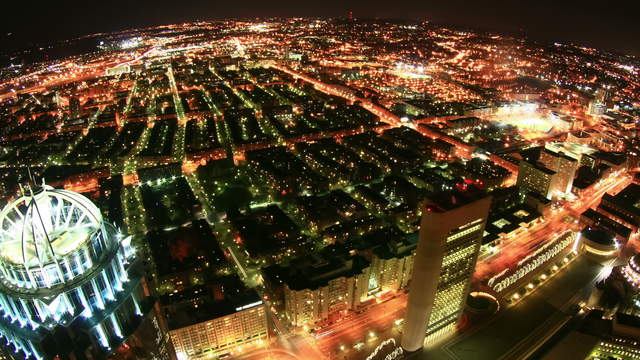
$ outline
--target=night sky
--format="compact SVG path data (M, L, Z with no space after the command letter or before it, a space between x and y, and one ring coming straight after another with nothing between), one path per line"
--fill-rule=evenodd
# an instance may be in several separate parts
M640 17L629 0L620 1L526 0L513 1L435 0L411 1L340 0L252 1L246 0L204 1L182 0L112 0L108 1L90 0L67 0L63 1L13 1L3 4L0 39L0 51L5 52L12 48L21 47L28 43L69 38L84 34L113 31L142 26L165 24L199 19L203 20L279 16L306 16L331 17L346 16L347 10L352 10L355 17L386 17L428 20L432 22L514 34L526 35L536 40L571 42L640 56ZM10 10L5 7L10 4L17 8Z

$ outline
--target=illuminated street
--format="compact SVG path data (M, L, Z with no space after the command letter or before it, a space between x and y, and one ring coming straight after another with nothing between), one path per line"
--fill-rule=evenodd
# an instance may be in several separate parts
M36 10L56 19L49 32L77 23L78 29L51 42L44 37L21 41L20 27L1 33L8 45L0 53L0 221L0 360L84 359L131 360L256 360L537 359L568 358L574 349L578 360L640 359L640 347L636 342L640 297L640 60L622 50L615 52L579 42L486 32L440 24L437 18L391 19L393 10L368 19L355 4L342 4L335 17L266 17L263 7L230 3L190 8L189 2L167 4L153 4L87 5L73 11L94 9L83 23L63 4ZM136 15L140 22L99 29L97 24L112 18L126 23ZM9 14L32 28L37 17ZM242 12L226 17L224 9L242 5ZM137 5L154 21L142 21ZM505 22L519 17L499 13ZM277 14L279 4L266 3ZM553 23L541 17L545 30Z

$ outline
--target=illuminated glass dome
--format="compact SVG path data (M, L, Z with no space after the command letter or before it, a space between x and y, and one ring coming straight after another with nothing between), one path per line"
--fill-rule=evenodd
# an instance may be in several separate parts
M102 252L107 245L108 237L99 211L95 205L82 195L66 190L54 189L45 185L36 192L22 196L5 207L0 214L0 264L4 279L13 285L20 287L35 288L49 287L72 280L91 266L90 257L83 256L89 251Z
M139 282L130 282L129 275L134 253L130 245L131 237L124 237L109 223L104 220L98 208L87 198L74 192L43 185L34 190L29 189L0 212L0 338L26 359L43 359L51 356L44 345L60 326L75 330L68 333L88 334L94 349L109 351L123 341L127 335L124 329L131 327L131 321L142 314L139 303L145 296L140 290Z
M635 254L629 261L628 265L623 268L622 272L625 277L636 289L640 289L640 254Z

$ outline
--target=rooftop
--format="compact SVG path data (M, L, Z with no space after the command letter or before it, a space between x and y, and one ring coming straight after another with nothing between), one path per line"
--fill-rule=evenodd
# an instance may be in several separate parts
M628 238L631 234L632 230L626 226L623 225L611 219L611 218L592 209L588 209L580 215L594 221L595 225L602 227L624 238Z
M331 245L319 252L307 257L299 258L291 262L288 266L276 265L270 267L265 270L272 282L284 283L292 290L316 289L327 285L329 281L342 277L351 277L362 273L365 268L369 266L369 262L361 256L357 255L350 255L344 247L340 245Z
M581 232L583 237L598 244L610 246L615 244L614 238L613 234L606 230L598 227L585 227Z
M602 198L604 203L605 200L614 204L632 213L636 216L640 216L640 185L633 183L625 188L616 195L604 194ZM602 205L606 206L606 203Z
M180 292L162 296L159 301L167 310L167 319L171 330L182 328L225 316L263 304L256 290L247 288L236 274L219 278L207 285L195 286Z
M536 161L526 160L521 161L521 166L523 165L522 164L526 164L533 168L543 172L549 175L552 175L556 173L556 172L546 167L543 163Z
M22 196L6 205L0 214L0 226L2 230L0 237L0 257L14 265L25 265L29 267L34 267L44 265L69 254L79 248L89 240L93 234L99 231L102 225L102 217L98 208L88 199L80 194L44 185L31 192L27 192Z
M453 190L449 191L433 193L428 196L428 200L426 206L427 211L440 212L450 211L481 199L488 196L486 192L473 184L461 183L456 184Z

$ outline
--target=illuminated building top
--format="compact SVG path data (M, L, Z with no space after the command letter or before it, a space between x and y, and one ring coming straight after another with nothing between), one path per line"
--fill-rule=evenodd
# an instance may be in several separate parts
M629 261L628 265L624 267L623 272L625 277L636 289L640 289L640 254L636 254L636 255L632 257Z
M36 191L31 190L6 206L0 214L0 267L4 279L14 286L32 288L50 287L68 281L80 274L73 266L65 266L73 263L73 258L87 243L100 236L104 225L99 211L96 206L83 196L67 190L55 189L45 185Z
M56 328L62 326L74 329L74 333L89 334L92 353L109 352L127 338L126 329L135 328L135 319L142 315L141 304L145 296L138 288L139 281L131 281L129 272L132 265L134 252L130 245L131 237L124 237L109 223L104 221L97 207L87 198L77 193L44 185L36 188L29 188L19 197L7 205L0 213L0 338L24 359L37 359L50 358L52 350L44 345L57 335ZM75 349L53 349L65 355Z

